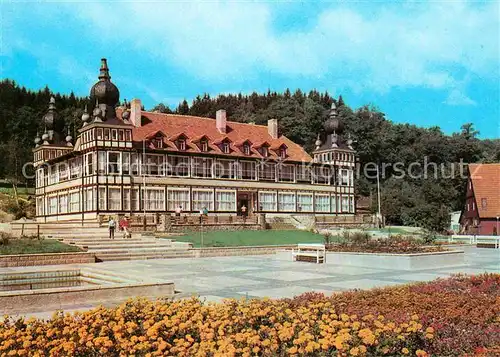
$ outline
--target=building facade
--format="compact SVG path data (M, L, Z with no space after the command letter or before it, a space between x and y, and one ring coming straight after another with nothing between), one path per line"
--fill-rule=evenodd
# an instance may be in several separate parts
M500 164L470 164L468 167L469 177L467 182L466 199L465 206L460 217L461 233L483 235L498 235L500 228Z
M36 170L36 208L38 221L83 220L94 220L102 216L126 214L131 216L172 212L180 207L184 213L196 213L205 208L212 214L225 215L240 215L244 205L250 215L261 212L270 214L355 215L354 180L355 153L350 138L344 139L342 126L337 116L337 109L333 106L323 132L319 134L313 158L299 145L280 134L277 119L269 120L267 126L227 121L225 110L218 110L215 119L143 111L140 99L119 105L119 90L111 81L107 61L102 59L99 80L90 90L90 102L94 108L82 114L83 125L75 139L57 132L53 126L57 115L56 104L52 98L47 113L43 119L45 130L42 136L35 139L34 159Z

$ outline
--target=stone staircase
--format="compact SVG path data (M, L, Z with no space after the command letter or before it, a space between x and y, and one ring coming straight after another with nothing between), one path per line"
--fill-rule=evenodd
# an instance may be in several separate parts
M277 230L295 230L297 229L295 220L293 219L291 215L283 214L281 215L269 215L266 220L267 222L267 227L268 229Z
M97 222L89 222L71 221L42 223L38 223L33 221L22 220L11 223L11 230L14 235L18 236L25 235L35 235L39 233L46 239L56 239L68 244L77 246L90 252L95 254L97 261L127 260L156 259L180 257L192 257L192 252L188 250L192 247L189 243L179 242L169 239L156 238L153 236L142 235L141 233L132 233L132 238L124 239L121 231L115 231L115 239L109 239L109 232L106 226L102 226Z
M190 243L178 242L168 239L164 239L147 236L142 236L136 233L131 239L124 239L118 235L115 239L104 238L74 237L61 240L66 243L75 245L85 249L90 252L95 254L97 261L137 260L150 259L156 259L182 257L191 257L193 253L189 250L191 247Z

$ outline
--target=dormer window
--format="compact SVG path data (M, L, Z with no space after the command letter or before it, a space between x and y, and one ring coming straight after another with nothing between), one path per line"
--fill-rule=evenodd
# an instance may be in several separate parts
M185 151L186 149L186 140L183 138L179 138L178 141L178 147L180 151Z
M245 155L250 155L250 145L247 143L246 142L243 146L243 151Z
M226 154L229 154L230 152L230 144L227 142L223 142L222 145L222 152Z
M156 137L154 140L154 147L159 149L163 148L163 141L162 137Z
M205 139L201 141L201 151L204 152L208 152L208 141Z
M268 157L269 155L269 151L267 146L262 146L261 149L261 153L263 157Z
M279 154L280 158L285 159L287 156L287 149L285 147L281 147L283 148L280 148Z

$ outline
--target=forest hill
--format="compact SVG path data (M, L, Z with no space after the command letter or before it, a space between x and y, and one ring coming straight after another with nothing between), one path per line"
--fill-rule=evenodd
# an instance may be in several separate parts
M403 178L395 178L394 167L398 163L407 169L411 163L423 163L425 158L438 165L452 163L500 162L500 140L480 140L471 122L464 124L460 132L446 136L438 127L422 128L408 124L396 124L386 119L384 114L374 107L366 106L353 110L341 98L335 99L326 92L322 93L314 90L307 93L297 90L293 93L288 89L282 93L268 91L263 94L253 93L249 95L237 94L221 95L213 98L206 94L195 98L191 104L184 100L173 110L161 103L154 107L151 111L167 112L215 118L215 112L224 107L229 121L263 124L269 119L278 118L280 131L293 141L304 146L310 153L313 149L316 134L327 119L328 110L333 102L337 104L339 115L345 126L345 130L351 134L361 167L369 162L390 167L381 178L382 212L386 217L388 223L423 226L430 229L441 230L447 227L450 211L462 209L466 180L456 174L451 178L439 176L413 178L406 174ZM51 96L55 97L58 106L59 120L55 125L63 132L70 132L74 138L81 124L80 117L88 98L76 97L73 93L66 95L51 92L47 87L39 91L30 91L10 80L2 80L0 84L0 178L5 178L12 182L23 182L22 168L25 163L32 161L32 140L38 132L42 132L41 119ZM376 181L372 172L366 176L362 170L356 181L356 196L368 196L375 191ZM375 209L377 200L372 201Z

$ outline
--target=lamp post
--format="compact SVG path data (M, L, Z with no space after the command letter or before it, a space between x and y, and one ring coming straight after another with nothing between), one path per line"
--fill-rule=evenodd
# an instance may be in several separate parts
M378 228L381 228L382 224L381 206L380 197L380 186L379 171L379 167L377 163L377 192L378 210L378 223L377 221Z
M496 235L499 235L499 221L500 217L498 214L496 217Z

